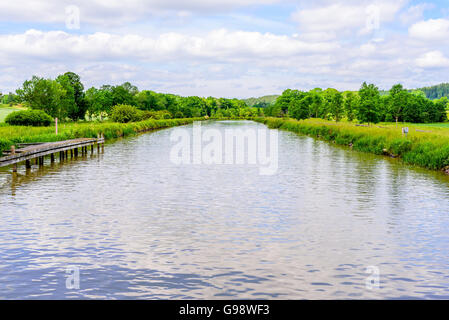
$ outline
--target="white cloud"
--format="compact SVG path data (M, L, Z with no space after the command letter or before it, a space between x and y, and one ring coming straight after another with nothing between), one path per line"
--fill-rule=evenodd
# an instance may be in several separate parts
M44 1L28 0L22 0L6 1L2 0L0 3L0 11L4 20L13 21L41 22L46 23L64 23L67 18L65 7L75 5L80 9L80 20L82 24L111 25L119 25L131 22L139 21L149 17L159 15L165 13L180 17L184 17L194 13L210 13L225 12L236 8L254 5L269 4L279 2L279 0L193 0L186 1L182 0L80 0L76 1L72 0L48 0Z
M416 60L416 64L418 67L427 68L442 68L449 67L449 59L445 57L443 53L439 51L432 51L424 54L418 58Z
M115 84L130 81L141 88L180 94L209 95L236 97L254 96L281 92L283 88L294 87L305 90L315 87L334 87L340 89L357 89L364 80L375 83L384 89L399 81L408 87L418 87L424 84L447 81L449 46L449 20L443 19L421 21L426 5L405 6L407 0L390 1L384 0L318 0L318 4L301 0L297 11L291 16L295 23L285 15L254 14L246 10L237 10L241 6L261 4L258 0L167 1L159 0L145 1L89 0L34 1L17 0L0 2L2 20L26 21L27 24L12 24L0 33L0 87L3 92L15 89L33 74L51 78L69 70L79 73L86 87L108 83ZM57 24L34 27L47 29L64 28L60 23L65 21L65 6L77 2L81 10L81 31L50 31L26 30L25 26L38 22ZM415 23L407 32L401 24ZM376 23L376 11L380 29L372 30ZM267 0L263 3L272 3L284 0Z
M293 56L316 53L329 52L337 48L336 44L323 42L310 44L292 37L275 35L267 33L236 31L228 31L224 29L211 31L203 36L193 36L170 32L153 38L136 35L118 35L106 33L97 33L86 35L75 35L60 31L54 31L46 32L34 30L30 30L22 34L0 36L0 56L4 63L18 59L47 59L60 60L75 59L104 61L122 59L137 59L143 61L156 61L191 60L206 59L220 61L239 61L289 57Z
M403 24L408 25L417 21L421 20L423 16L425 10L433 8L432 4L425 3L421 3L410 7L404 12L400 15L400 19Z
M429 41L443 41L447 42L449 35L449 20L443 19L429 19L431 20L421 21L413 25L409 29L409 33L410 37L420 40Z
M333 1L331 4L325 5L318 3L315 7L298 9L292 16L293 20L298 23L301 30L306 33L328 32L341 33L348 32L363 33L367 33L378 27L382 27L382 23L392 21L396 15L406 2L405 0L391 1L381 0L379 1Z

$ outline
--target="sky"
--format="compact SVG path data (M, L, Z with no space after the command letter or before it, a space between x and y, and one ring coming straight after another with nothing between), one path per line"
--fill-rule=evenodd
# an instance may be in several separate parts
M288 0L35 0L0 0L0 92L14 91L34 75L51 79L70 70L79 74L86 88L108 84L116 85L129 81L140 89L185 95L247 98L279 93L288 88L306 90L331 87L340 90L357 90L364 81L375 84L382 89L388 89L398 82L409 88L416 88L449 81L449 0L420 1L416 0L338 0L298 1Z

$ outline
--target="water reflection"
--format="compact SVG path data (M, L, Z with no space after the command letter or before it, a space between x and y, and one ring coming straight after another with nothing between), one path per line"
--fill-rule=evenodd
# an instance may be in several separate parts
M0 171L0 298L198 298L202 299L239 298L407 298L447 298L449 294L448 256L449 196L449 179L441 174L404 166L396 160L350 151L319 141L285 132L279 134L279 173L273 176L261 176L255 166L203 165L175 166L169 160L171 128L116 142L107 146L103 155L24 171L14 176L7 170ZM74 265L80 267L80 290L70 290L65 287L66 268ZM378 266L380 270L380 289L366 290L366 266ZM228 128L260 128L260 124L233 121L203 124L221 130Z

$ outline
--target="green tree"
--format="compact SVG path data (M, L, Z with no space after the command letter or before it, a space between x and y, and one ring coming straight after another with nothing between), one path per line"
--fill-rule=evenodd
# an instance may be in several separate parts
M396 122L396 127L398 124L398 120L402 117L402 113L403 109L407 102L408 97L408 93L407 90L405 90L401 84L396 84L390 89L389 110Z
M289 106L288 112L289 116L295 119L300 120L309 118L310 112L310 106L312 103L312 96L309 94L303 94L301 100L298 96L290 101Z
M316 88L310 91L309 92L310 95L311 93L312 101L310 108L311 117L319 118L321 115L323 111L324 104L324 100L322 94L322 89L320 88Z
M86 91L85 96L86 101L89 113L92 116L99 116L101 121L103 116L111 115L113 105L113 101L112 92L107 87L103 87L99 89L92 87Z
M62 86L56 81L49 79L40 78L34 75L31 80L26 80L23 84L21 88L16 91L19 98L22 101L28 106L33 109L42 110L53 117L57 117L63 120L67 115L67 111L63 108L64 99L66 92Z
M112 87L111 88L112 95L113 99L113 105L129 105L136 106L137 104L135 97L137 95L138 91L137 87L133 86L129 82L125 82L124 84Z
M379 122L379 113L380 95L378 87L373 84L368 85L365 81L361 87L359 91L360 102L357 117L361 122L371 123L375 123Z
M443 122L447 120L448 119L447 115L447 111L449 106L449 100L447 97L443 97L439 99L434 101L434 110L435 110L433 118L433 122Z
M343 114L344 108L343 109L343 104L344 102L342 93L338 92L336 92L333 96L332 100L330 105L331 107L330 111L336 122L339 122Z
M281 114L284 115L289 113L289 108L294 106L292 105L297 105L298 100L302 100L304 93L300 91L288 89L284 91L280 97L278 97L275 103L275 108L273 108L277 111L281 110L280 111Z
M345 93L344 107L344 111L347 119L349 120L347 121L353 121L355 118L355 116L359 106L359 97L356 93L349 91Z

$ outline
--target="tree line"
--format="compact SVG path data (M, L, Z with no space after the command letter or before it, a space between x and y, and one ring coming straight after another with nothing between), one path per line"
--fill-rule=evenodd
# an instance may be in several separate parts
M405 89L401 84L394 85L385 96L381 94L377 86L364 82L358 92L348 91L343 92L330 88L325 90L318 88L306 92L297 90L287 89L274 103L265 108L265 115L277 117L289 116L296 119L319 118L338 121L345 119L349 121L357 120L363 123L395 122L427 123L447 121L448 97L443 97L437 100L431 100L426 97L425 93L419 90L410 91Z
M447 121L448 97L442 97L436 100L429 100L422 90L407 90L400 84L395 85L387 92L382 92L373 84L363 83L359 91L340 91L330 88L324 90L320 88L307 91L287 89L279 96L269 96L244 100L193 96L185 97L146 90L139 91L137 87L128 82L118 85L104 85L98 88L92 87L86 90L79 76L71 71L52 79L47 79L35 76L25 81L15 94L11 93L0 98L5 103L22 103L33 110L42 110L51 116L64 120L104 119L111 116L115 106L132 106L144 112L146 117L185 118L206 116L216 118L241 118L263 116L284 117L288 116L297 119L318 118L339 121L344 119L350 121L357 120L362 123L397 122L427 123Z
M425 93L426 97L433 100L438 99L442 97L449 97L449 83L443 83L441 84L429 87L424 87L418 90L422 91Z
M16 90L18 102L23 103L32 109L42 110L53 117L75 121L90 118L102 119L111 115L115 106L129 105L143 111L149 111L145 114L156 114L162 111L165 118L187 118L204 116L236 118L258 116L263 115L262 108L250 107L242 100L210 97L205 98L196 96L183 97L172 94L159 93L148 90L139 91L137 87L128 82L116 86L104 85L98 88L92 87L86 90L78 75L72 72L68 72L53 79L47 79L35 76L23 83L22 87Z

